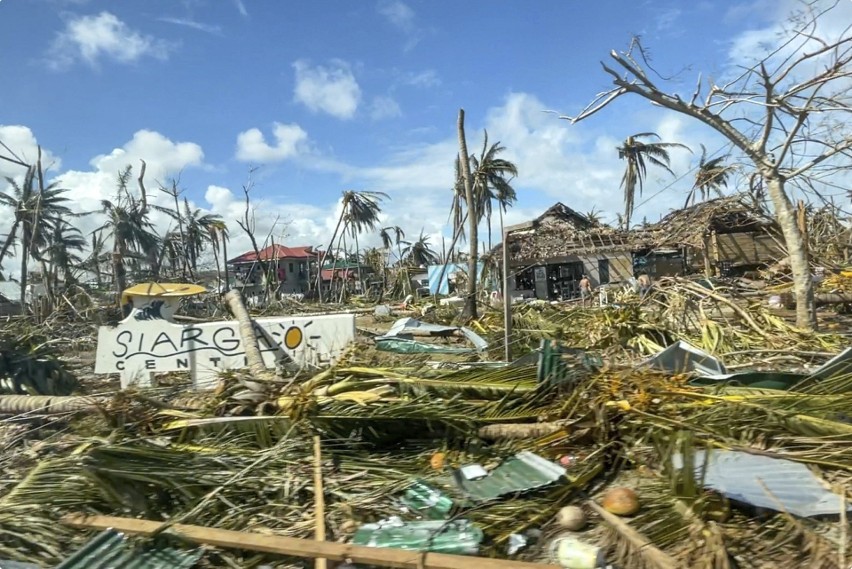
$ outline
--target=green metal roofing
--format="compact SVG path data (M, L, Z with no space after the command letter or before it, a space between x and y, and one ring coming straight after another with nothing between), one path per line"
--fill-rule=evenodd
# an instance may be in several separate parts
M554 483L566 474L566 470L560 466L528 451L523 451L505 461L483 478L472 480L465 480L462 474L457 475L458 485L465 494L475 501L488 501L509 494L513 494L530 490Z
M152 545L141 547L127 541L123 534L110 530L105 530L54 569L191 569L202 555L202 549L184 550Z

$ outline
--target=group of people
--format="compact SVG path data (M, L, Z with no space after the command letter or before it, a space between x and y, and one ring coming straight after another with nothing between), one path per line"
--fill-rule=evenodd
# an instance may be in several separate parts
M591 281L587 275L583 274L578 284L579 286L580 295L583 305L591 304L592 286ZM640 273L636 279L639 294L641 298L644 298L650 290L652 285L650 276L646 273Z

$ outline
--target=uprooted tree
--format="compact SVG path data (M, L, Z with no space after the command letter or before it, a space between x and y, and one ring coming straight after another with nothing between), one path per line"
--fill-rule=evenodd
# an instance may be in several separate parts
M574 123L590 117L624 94L635 94L658 106L695 118L720 133L752 162L767 191L786 244L794 284L797 328L812 330L816 327L814 295L805 236L797 224L796 208L791 193L831 181L826 179L842 169L840 161L852 155L852 137L848 128L848 120L852 111L852 32L841 24L841 31L832 33L828 29L842 19L840 1L830 2L803 2L801 9L790 17L774 48L735 77L720 86L699 76L694 90L687 100L657 84L654 71L638 38L634 38L626 52L612 52L613 68L602 62L603 70L611 76L615 87L599 95L576 117L560 117Z

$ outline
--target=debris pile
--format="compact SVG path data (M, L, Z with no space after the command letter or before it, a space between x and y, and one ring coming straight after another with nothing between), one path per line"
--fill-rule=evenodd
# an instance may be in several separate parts
M201 567L305 567L302 556L354 561L360 565L431 567L432 554L488 557L568 568L793 567L847 568L849 493L852 465L852 356L842 335L801 334L758 302L741 302L734 293L687 281L659 282L655 292L642 300L626 296L601 309L519 306L515 315L516 354L528 353L510 364L480 360L480 356L499 349L499 316L490 312L466 329L401 320L386 334L357 341L335 365L316 371L300 370L285 377L257 378L248 369L223 373L214 392L188 392L189 380L175 373L159 377L158 386L93 397L94 407L7 413L0 429L0 558L52 567L100 540L130 555L106 527L144 534L146 547L164 540L163 549ZM440 346L444 336L473 342L473 349L438 354L426 349L380 350L383 338ZM364 547L431 553L402 559L383 552L364 557ZM257 549L275 536L305 540ZM323 526L327 547L316 547L317 525ZM205 537L205 527L241 533ZM319 461L314 437L322 441Z

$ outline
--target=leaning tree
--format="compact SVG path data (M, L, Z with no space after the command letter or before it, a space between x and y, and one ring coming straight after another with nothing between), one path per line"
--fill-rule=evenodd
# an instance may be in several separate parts
M839 23L849 21L843 14L848 2L802 2L801 8L788 19L771 49L725 82L706 81L700 74L692 94L678 94L672 86L657 82L659 76L649 63L639 39L635 37L626 52L611 51L612 64L602 63L603 70L612 78L613 88L600 94L576 116L563 118L575 123L592 116L624 95L635 94L656 105L696 119L720 133L752 163L766 190L785 241L794 283L797 327L809 330L817 328L814 294L805 237L797 222L794 194L818 182L831 184L830 177L845 168L852 153L852 136L848 127L852 104L852 27Z

